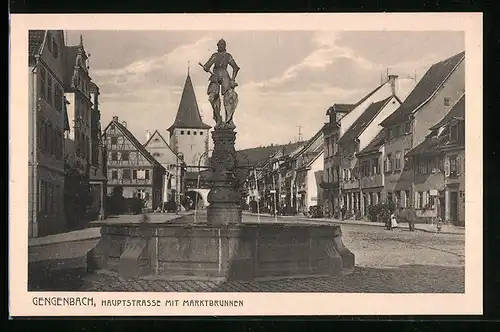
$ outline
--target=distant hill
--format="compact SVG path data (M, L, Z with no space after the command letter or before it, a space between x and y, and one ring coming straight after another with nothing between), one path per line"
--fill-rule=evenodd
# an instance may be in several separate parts
M264 146L247 149L239 150L237 151L238 161L239 165L256 165L265 161L272 155L276 153L281 150L284 150L285 155L286 154L290 153L306 142L298 142L294 143L291 143L279 145L274 145Z

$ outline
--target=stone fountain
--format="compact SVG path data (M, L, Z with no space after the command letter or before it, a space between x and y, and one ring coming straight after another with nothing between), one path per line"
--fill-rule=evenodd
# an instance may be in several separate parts
M240 193L234 172L238 168L235 148L236 132L232 119L238 100L235 79L239 68L230 54L225 51L225 43L222 39L218 44L219 50L202 67L211 74L208 92L210 101L213 107L216 125L212 134L214 146L210 164L212 171L210 192L208 196L209 205L205 215L198 216L196 224L192 215L181 216L167 222L115 222L111 219L97 222L101 229L101 237L98 243L87 255L88 270L104 269L113 271L125 278L136 278L149 275L213 277L221 277L230 280L250 280L261 277L311 275L339 275L351 272L354 266L354 254L345 247L342 241L342 233L339 225L298 222L290 223L243 223ZM224 98L225 122L220 116L220 90ZM233 76L229 77L227 65L233 67ZM214 71L209 70L214 64Z

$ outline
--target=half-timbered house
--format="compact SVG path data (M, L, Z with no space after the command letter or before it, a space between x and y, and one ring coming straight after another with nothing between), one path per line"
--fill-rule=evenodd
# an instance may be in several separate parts
M120 123L118 117L114 115L113 119L104 131L103 136L107 153L107 186L108 194L113 193L116 187L122 187L124 198L130 198L134 197L142 199L144 203L144 208L151 210L160 207L162 199L162 188L163 178L166 170L146 149L128 129L125 122Z

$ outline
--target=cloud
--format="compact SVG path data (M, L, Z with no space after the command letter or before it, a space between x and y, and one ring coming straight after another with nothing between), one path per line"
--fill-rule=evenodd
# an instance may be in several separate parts
M365 36L344 32L326 31L322 32L278 31L273 32L253 31L235 33L207 32L190 34L190 38L183 38L183 32L157 35L153 40L149 33L148 50L129 57L120 67L106 65L110 58L121 56L112 50L103 53L101 60L98 53L93 55L100 67L96 65L91 73L93 80L100 86L103 122L111 121L113 114L128 122L129 129L142 141L146 129L164 131L173 123L186 77L188 60L191 66L190 72L200 111L206 123L213 124L211 107L208 102L206 92L208 75L199 68L196 62L206 60L215 49L216 42L222 35L228 43L228 49L242 68L238 76L239 105L234 116L238 134L236 144L238 149L273 143L286 143L297 139L297 127L301 126L304 137L311 137L326 121L326 109L334 103L354 103L380 83L382 73L388 68L401 76L417 73L420 78L430 64L444 59L443 53L452 51L415 50L418 56L408 53L407 46L412 42L405 40L401 51L397 46L398 39L373 36L374 44L369 37L360 38L364 43L353 42L354 36ZM176 42L168 47L157 43L158 35L166 40L175 35ZM385 49L390 50L391 54L372 54ZM129 45L133 48L134 43L128 40ZM143 45L142 40L136 45Z

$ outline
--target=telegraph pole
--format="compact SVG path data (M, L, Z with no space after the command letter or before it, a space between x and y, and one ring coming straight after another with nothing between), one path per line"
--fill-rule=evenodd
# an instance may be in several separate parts
M302 126L298 126L298 142L302 142L303 138L301 128L302 130Z

